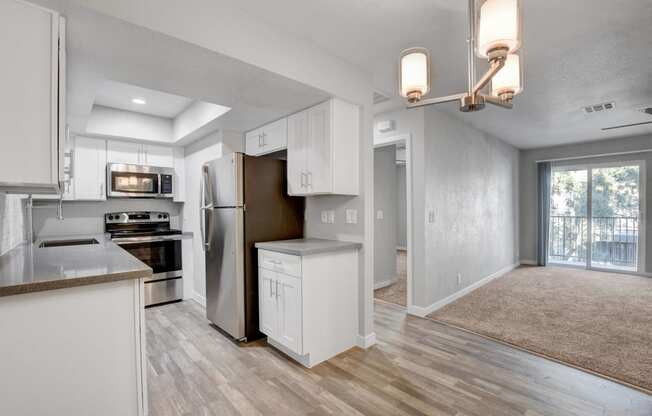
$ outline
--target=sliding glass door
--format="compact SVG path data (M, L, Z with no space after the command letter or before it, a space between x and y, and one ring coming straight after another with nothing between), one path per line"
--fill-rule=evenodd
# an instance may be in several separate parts
M597 269L617 270L634 272L643 271L643 231L642 220L644 187L643 164L638 162L622 162L617 164L576 166L572 167L556 167L552 169L548 257L549 263L569 265Z

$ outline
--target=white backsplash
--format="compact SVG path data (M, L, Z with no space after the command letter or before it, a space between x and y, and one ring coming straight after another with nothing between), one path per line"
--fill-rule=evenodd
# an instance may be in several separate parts
M18 195L0 194L0 256L13 248L26 241L26 230L27 222L24 196Z

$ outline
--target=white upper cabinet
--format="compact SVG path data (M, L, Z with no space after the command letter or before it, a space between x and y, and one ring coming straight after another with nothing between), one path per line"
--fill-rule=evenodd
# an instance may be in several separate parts
M108 163L134 164L173 168L174 166L174 152L172 147L137 143L117 140L108 140L107 145L107 159Z
M325 194L358 195L359 191L359 140L360 136L359 121L359 107L337 99L333 99L288 117L288 145L287 149L288 171L288 194L293 195L316 195Z
M106 147L106 143L105 139L90 138L78 136L74 139L75 144L73 153L72 176L74 199L79 200L106 200L106 160L107 154Z
M174 168L174 156L172 147L143 144L143 150L144 160L142 164L146 165L162 167Z
M287 146L287 137L288 122L287 118L283 118L252 131L245 134L245 153L251 155L261 155L270 153L285 149Z
M108 140L107 143L107 163L132 164L142 164L143 155L142 154L142 145L138 143L122 141Z
M0 140L2 144L0 155L0 190L25 193L57 193L63 178L63 145L65 134L65 46L64 20L55 12L21 1L11 0L0 0L0 49L2 53L2 63L0 67L0 89L2 96L0 103Z

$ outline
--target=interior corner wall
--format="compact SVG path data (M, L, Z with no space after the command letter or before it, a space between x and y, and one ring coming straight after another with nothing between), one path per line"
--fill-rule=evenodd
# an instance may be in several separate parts
M495 273L513 266L518 260L518 226L519 222L518 185L519 150L498 139L476 130L458 119L433 108L426 108L425 113L425 181L423 194L415 187L414 196L425 195L426 216L416 219L425 228L425 272L423 276L414 275L415 286L424 290L414 290L414 305L421 307L427 307Z
M396 249L398 238L397 232L398 212L398 191L397 186L396 147L392 145L374 149L374 209L376 213L374 231L374 286L376 287L380 284L387 284L395 281L397 276L396 259ZM382 211L382 218L377 214Z
M613 162L614 161L641 160L646 162L646 214L644 218L652 218L652 152L630 153L626 152L638 152L642 150L652 150L652 135L637 136L580 143L576 144L524 150L520 152L519 170L520 174L520 260L526 262L537 260L537 207L538 201L537 162L552 159L568 159L554 163L560 165ZM647 221L645 225L646 229L646 265L645 272L652 272L652 222ZM615 154L615 155L599 157L606 154Z

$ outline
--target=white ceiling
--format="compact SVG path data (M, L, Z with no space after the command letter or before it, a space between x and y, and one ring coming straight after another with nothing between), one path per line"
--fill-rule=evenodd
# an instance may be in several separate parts
M94 104L167 118L174 118L191 104L193 100L189 98L137 86L110 80L106 80L101 84L96 92ZM136 98L145 100L146 104L136 104L131 101Z
M652 102L652 1L572 0L524 0L524 34L525 92L516 98L514 111L490 108L480 113L461 114L453 103L439 107L480 129L502 138L518 147L528 148L648 133L652 132L652 124L603 132L600 128L618 124L652 121L652 117L635 110ZM372 74L375 86L379 91L396 98L396 62L400 50L412 46L425 46L431 50L434 67L432 96L446 95L463 91L466 87L465 41L467 28L466 19L466 2L462 0L362 0L296 1L224 0L253 16L303 39L309 40ZM614 100L618 108L613 112L596 115L585 115L581 110L582 106ZM395 107L402 101L395 99L380 105L379 110Z
M231 107L230 111L218 118L215 128L246 131L328 99L329 95L325 92L237 60L163 34L98 13L78 5L72 0L33 0L45 6L58 9L66 16L68 120L73 131L83 131L93 106L98 91L102 92L99 100L119 101L118 95L130 95L135 85L142 92L149 90L153 97L167 97L164 104L152 112L172 114L182 107L183 100L200 101ZM149 98L148 105L156 103L156 99ZM126 105L107 104L121 109Z

